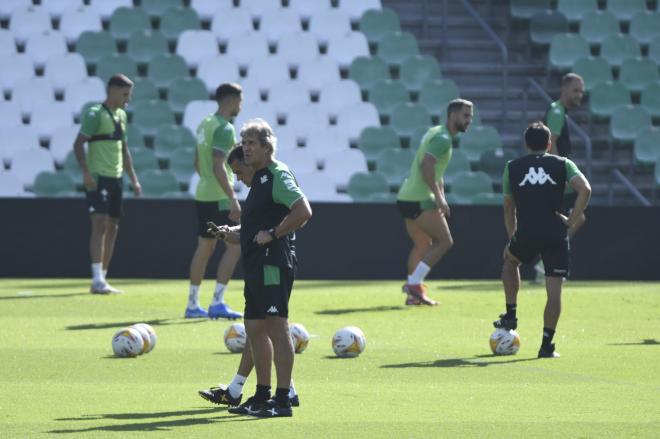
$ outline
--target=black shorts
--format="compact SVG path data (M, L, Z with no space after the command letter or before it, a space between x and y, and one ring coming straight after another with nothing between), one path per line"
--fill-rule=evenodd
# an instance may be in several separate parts
M86 197L88 208L90 214L107 214L112 218L119 219L121 215L123 194L123 183L122 178L114 178L102 176L98 176L97 181L97 187L95 190L86 192Z
M217 201L209 202L195 201L195 205L198 219L198 236L205 238L215 238L212 234L208 233L208 227L207 222L211 221L218 225L235 225L237 224L229 219L229 211Z
M407 201L397 200L397 205L399 209L401 216L405 219L409 219L413 220L417 218L422 214L424 210L431 210L436 208L436 204L433 200L429 199L424 201Z
M295 269L270 265L259 265L252 267L244 267L245 286L244 290L245 304L244 319L263 319L268 316L276 316L288 318L288 303L291 294L295 276Z
M569 277L569 242L568 238L547 240L548 239L520 237L515 234L507 246L512 255L525 264L533 262L536 257L540 255L544 265L545 271L545 275L549 277Z

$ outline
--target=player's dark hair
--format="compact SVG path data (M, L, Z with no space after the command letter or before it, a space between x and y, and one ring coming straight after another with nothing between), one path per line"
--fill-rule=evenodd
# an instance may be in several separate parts
M221 102L223 100L227 97L238 97L242 94L242 89L240 85L236 83L222 83L216 90L215 94L215 98L217 102Z
M528 148L534 151L542 151L546 150L550 139L550 130L541 121L537 121L530 124L526 129L524 135L525 142Z
M460 111L465 107L471 107L473 106L472 102L464 99L458 98L449 102L447 109L447 116L448 116L453 113L459 112Z
M134 83L126 76L122 74L115 74L109 79L107 84L108 88L113 87L133 87Z
M561 82L561 86L564 87L572 83L573 81L578 80L583 81L583 78L579 75L575 73L570 72L565 74L562 78Z
M234 145L233 149L230 152L227 158L227 163L231 165L233 163L238 161L239 162L244 162L244 152L241 144L239 143L235 145Z

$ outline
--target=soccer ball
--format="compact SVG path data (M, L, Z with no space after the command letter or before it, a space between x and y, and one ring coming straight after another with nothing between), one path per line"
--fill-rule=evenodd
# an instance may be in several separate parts
M142 353L144 345L142 337L138 331L135 328L127 327L116 332L113 337L112 342L112 347L116 356L123 357L134 357Z
M514 330L508 330L500 328L494 331L490 337L490 345L492 352L496 355L512 355L517 353L520 347L520 338L518 333Z
M224 333L224 341L225 345L230 352L235 353L239 353L243 351L245 347L247 336L244 325L241 323L234 323L227 327Z
M354 326L349 326L342 328L335 333L332 339L332 346L333 350L338 357L349 358L356 357L362 353L366 346L366 338L362 330Z
M148 353L153 350L156 344L157 340L157 336L155 331L151 325L144 323L139 323L132 326L136 328L141 328L146 331L149 337L149 341L148 346L145 347L143 353Z
M294 347L295 353L301 353L305 350L309 343L309 334L305 327L301 324L297 323L293 323L289 326L292 342Z

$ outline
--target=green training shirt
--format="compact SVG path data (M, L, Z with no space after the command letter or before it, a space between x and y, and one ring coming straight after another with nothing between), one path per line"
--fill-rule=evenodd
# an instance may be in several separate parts
M117 122L121 127L122 131L122 140L88 140L88 150L87 161L90 172L93 176L102 176L116 178L121 177L123 172L123 156L122 154L123 142L127 141L126 132L127 118L126 113L123 109L118 108L113 111L108 109L101 104L97 104L90 107L83 116L80 134L90 138L96 135L112 135L115 131L115 126Z
M228 196L221 187L213 171L213 150L221 151L226 158L231 150L236 143L236 135L233 125L227 120L215 113L209 115L201 122L196 131L197 137L197 149L200 180L196 190L195 199L198 201L208 202L213 201L224 201L228 200ZM233 186L234 178L231 169L226 162L225 167L227 174L229 183Z

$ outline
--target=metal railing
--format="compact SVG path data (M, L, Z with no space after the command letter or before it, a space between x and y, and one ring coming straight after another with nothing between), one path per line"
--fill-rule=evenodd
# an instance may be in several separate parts
M611 170L611 175L615 178L619 180L637 200L642 206L648 207L652 205L647 198L643 196L639 190L634 185L618 168L616 168ZM608 199L608 203L611 207L614 203L614 190L612 181L611 180L609 186Z

